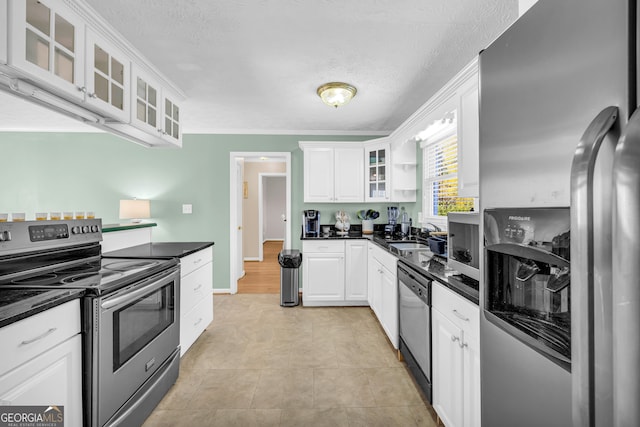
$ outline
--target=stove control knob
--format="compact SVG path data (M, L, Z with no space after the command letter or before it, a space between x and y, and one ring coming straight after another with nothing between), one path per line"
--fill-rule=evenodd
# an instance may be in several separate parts
M82 233L89 233L90 231L90 226L86 225L82 227Z
M91 232L95 233L99 231L99 227L96 225L92 225L91 228Z
M0 241L11 241L11 235L10 231L2 231L4 232L0 232Z
M72 234L80 234L82 231L80 226L74 226L71 228Z

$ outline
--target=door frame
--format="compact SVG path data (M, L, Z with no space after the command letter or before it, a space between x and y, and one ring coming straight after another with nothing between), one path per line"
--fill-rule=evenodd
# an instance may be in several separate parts
M242 186L242 182L237 182L235 171L235 165L237 160L241 159L265 157L271 159L278 158L283 160L285 164L286 196L286 204L285 213L286 217L284 249L290 249L291 240L291 152L230 152L230 191L229 204L230 208L229 247L229 281L230 279L229 289L231 294L237 294L238 283L237 260L234 258L238 248L235 238L237 230L243 224L237 224L237 196L239 193L239 187Z
M259 250L258 257L260 262L262 262L264 258L263 250L264 238L263 240L264 228L264 212L263 208L264 198L264 181L268 178L281 177L285 177L285 192L286 190L286 173L278 172L273 172L269 173L259 173L258 189L258 209L259 223L258 232L260 241L259 244ZM286 235L287 222L288 217L285 211L285 233ZM285 237L285 243L286 241L286 236ZM283 244L284 247L284 241Z

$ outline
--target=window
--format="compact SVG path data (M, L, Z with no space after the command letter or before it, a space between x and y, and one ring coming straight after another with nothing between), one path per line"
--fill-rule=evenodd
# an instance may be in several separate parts
M457 125L455 111L446 114L444 118L432 124L423 132L418 135L423 153L423 211L425 215L425 222L434 222L438 225L445 225L447 213L454 211L471 211L474 206L474 199L458 197L458 162Z

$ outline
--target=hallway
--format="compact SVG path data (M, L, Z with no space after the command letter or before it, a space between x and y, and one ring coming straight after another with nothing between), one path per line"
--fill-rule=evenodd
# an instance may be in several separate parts
M263 262L253 261L244 261L245 276L238 281L238 294L279 294L280 290L280 266L278 262L278 254L282 249L283 241L266 241L263 245Z

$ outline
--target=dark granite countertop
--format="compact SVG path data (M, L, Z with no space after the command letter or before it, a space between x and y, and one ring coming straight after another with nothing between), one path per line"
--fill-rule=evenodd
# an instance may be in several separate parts
M84 296L84 290L78 289L53 290L19 289L6 289L0 288L0 327L2 327L62 304L66 302Z
M479 304L479 295L478 282L465 276L445 274L446 258L432 253L429 251L421 251L420 253L405 257L398 257L402 262L425 274L432 279L477 305ZM472 282L476 286L469 286Z
M108 252L101 254L105 257L128 258L159 258L163 259L181 257L187 256L201 250L214 245L214 242L154 242L150 243L134 246L114 251Z
M333 240L366 239L370 240L391 253L404 263L409 265L419 272L438 282L475 304L479 305L479 290L475 282L476 288L469 286L468 281L476 282L472 279L445 274L446 258L428 251L415 251L406 256L400 256L390 250L389 243L414 242L419 242L427 244L426 240L428 233L424 234L414 227L410 237L401 237L397 235L390 236L382 231L384 226L380 227L376 224L374 234L363 235L360 226L354 225L347 235L336 234L334 226L330 228L330 233L322 234L317 237L301 235L301 240Z

